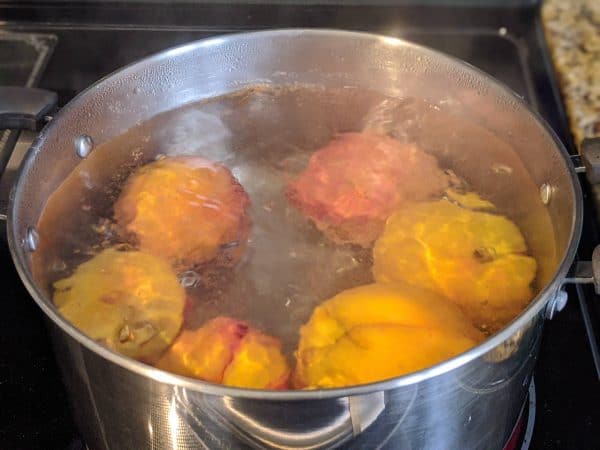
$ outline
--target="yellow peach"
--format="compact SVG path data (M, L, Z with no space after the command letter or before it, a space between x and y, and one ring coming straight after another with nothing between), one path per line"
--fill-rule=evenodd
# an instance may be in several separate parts
M504 216L469 210L445 200L432 202L415 203L394 213L387 221L384 232L377 241L373 251L374 258L373 273L377 282L390 282L401 281L436 291L458 304L477 326L491 330L498 329L516 316L534 296L531 286L536 274L537 266L535 259L526 255L527 247L524 238L516 225Z
M185 376L197 378L207 381L232 386L260 389L283 389L287 387L290 371L288 364L281 351L281 342L277 339L252 328L244 322L228 317L217 317L195 330L184 330L165 354L161 357L156 366L161 369Z
M185 298L185 292L169 264L154 256L139 251L121 251L117 248L109 248L101 252L88 261L81 264L70 277L55 282L53 300L62 315L88 336L125 355L146 361L153 361L169 346L178 333L182 323Z
M294 386L300 388L332 388L373 382L402 375L425 368L452 357L471 348L483 339L483 335L473 326L456 305L435 293L403 283L372 284L347 290L324 302L315 309L309 321L301 328L299 345L296 353L297 363L293 378Z
M170 261L176 269L185 269L211 260L220 255L225 255L228 263L240 257L248 234L250 221L247 211L250 202L247 194L228 169L223 166L198 157L170 157L142 166L129 177L114 207L114 215L123 237L127 239L132 238L143 250Z

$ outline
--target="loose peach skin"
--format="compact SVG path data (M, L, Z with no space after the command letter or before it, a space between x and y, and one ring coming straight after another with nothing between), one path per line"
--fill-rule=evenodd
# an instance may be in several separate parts
M184 330L165 354L161 357L155 367L182 375L231 386L260 389L283 389L287 388L290 371L288 364L281 351L281 344L279 340L251 327L246 323L229 317L217 317L195 330Z
M442 193L449 183L448 178L438 166L435 158L411 144L404 144L390 137L369 132L357 133L344 133L337 136L329 143L311 156L308 166L294 182L290 183L285 192L289 201L329 237L339 243L348 242L369 247L382 230L385 221L392 212L407 201L423 200Z
M452 302L432 292L402 283L388 284L372 284L346 290L316 307L308 323L301 328L299 345L296 353L297 364L293 377L293 385L298 388L330 388L348 386L378 381L402 375L431 366L471 348L482 340L483 336Z
M213 260L218 256L223 256L226 263L234 262L241 255L248 235L250 222L247 210L250 203L248 195L226 167L198 157L169 157L143 166L134 172L127 180L121 193L114 206L114 216L123 237L135 241L140 249L170 261L176 269L181 270Z
M527 256L527 245L518 227L504 216L467 209L445 200L417 203L399 209L388 219L384 232L375 244L373 274L378 282L394 282L401 281L433 290L447 297L462 307L464 311L478 326L492 331L500 328L517 315L534 296L531 286L536 274L537 265L534 258Z

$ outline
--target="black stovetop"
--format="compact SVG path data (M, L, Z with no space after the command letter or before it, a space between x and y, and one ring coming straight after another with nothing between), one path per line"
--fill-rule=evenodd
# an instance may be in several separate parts
M59 92L61 104L102 76L125 64L156 51L205 36L253 29L287 27L324 27L371 31L405 38L457 56L494 75L528 100L548 122L573 152L573 145L543 39L537 6L488 6L392 6L206 5L186 5L172 6L89 2L85 4L48 2L7 3L0 0L0 32L41 33L55 36L55 47L39 82L39 86ZM5 240L0 239L0 270L2 274L4 307L0 323L0 448L23 449L65 449L79 446L65 391L58 374L41 313L22 286L12 265ZM580 302L573 291L567 308L547 323L535 375L537 406L531 449L600 449L600 383L594 366L580 304L598 312L599 300L588 289ZM593 245L599 242L594 206L586 194L586 221L581 256L589 259Z

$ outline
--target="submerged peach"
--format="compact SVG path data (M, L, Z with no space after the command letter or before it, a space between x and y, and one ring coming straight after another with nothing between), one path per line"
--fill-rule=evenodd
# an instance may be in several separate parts
M198 157L170 157L142 166L129 177L114 207L114 214L122 234L128 239L131 235L141 249L170 261L176 269L183 269L212 260L219 255L228 263L238 258L244 246L249 230L249 219L247 211L249 204L248 195L226 167Z
M178 374L230 386L260 389L283 389L287 387L290 370L287 362L281 351L281 344L279 340L251 327L247 323L228 317L217 317L195 330L184 330L173 344L157 363L158 368Z
M439 167L435 158L411 144L402 143L390 137L369 132L341 134L311 156L308 166L293 183L288 186L286 194L290 201L320 229L336 242L349 242L368 247L380 233L387 217L404 202L427 199L437 194L441 194L448 185L449 179Z
M296 353L297 363L293 378L294 386L300 388L333 388L374 382L402 375L425 368L452 357L474 346L483 339L482 335L452 302L434 293L402 283L389 284L372 284L344 291L315 308L309 321L301 328L299 345Z
M517 226L504 216L470 210L444 200L432 202L416 203L395 212L388 220L384 231L374 247L374 261L373 272L376 280L380 282L402 281L433 290L447 297L462 307L464 311L478 326L492 330L497 329L515 317L533 297L531 285L535 277L537 265L535 259L526 255L527 247L523 236Z
M185 293L170 265L153 255L136 251L120 251L116 248L110 248L101 252L88 261L79 265L70 277L55 282L53 300L62 315L88 336L119 352L136 359L153 362L171 343L178 333L182 323L185 298Z

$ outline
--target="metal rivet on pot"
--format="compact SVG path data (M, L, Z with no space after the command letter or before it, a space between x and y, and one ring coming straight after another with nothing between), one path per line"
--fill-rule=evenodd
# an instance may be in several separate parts
M25 242L28 250L31 251L35 251L37 248L39 240L39 236L36 230L32 227L28 227L27 231L26 232L26 237Z
M553 191L553 189L551 185L547 183L544 183L540 188L540 196L541 200L544 205L548 205L550 203Z
M90 153L93 148L94 144L92 138L87 135L79 135L75 140L75 150L78 156L82 158L86 158Z
M566 305L568 300L568 296L567 292L561 289L556 294L549 302L547 306L546 313L546 318L551 320L555 315L558 312L562 311Z
M565 307L568 301L568 295L566 291L562 290L560 290L555 298L555 309L554 307L555 312L558 312L562 311Z

